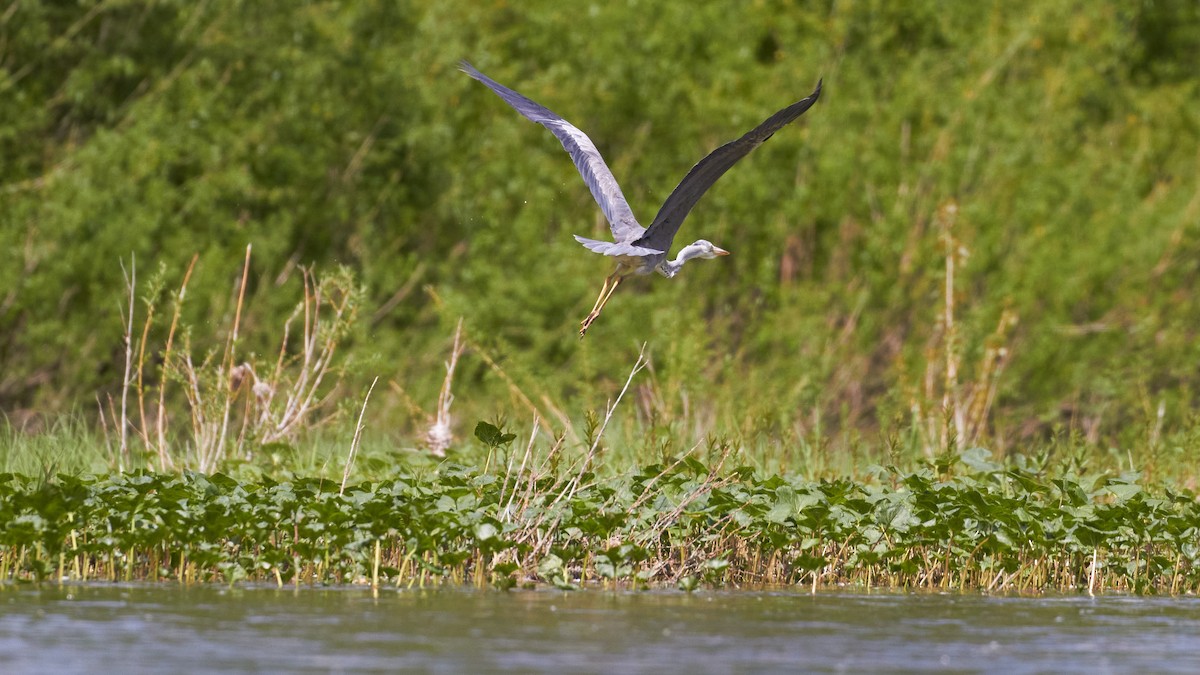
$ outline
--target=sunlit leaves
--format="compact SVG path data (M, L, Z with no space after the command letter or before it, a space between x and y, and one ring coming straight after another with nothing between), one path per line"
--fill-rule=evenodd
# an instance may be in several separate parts
M351 485L342 493L330 482L313 479L239 481L225 475L132 473L93 479L61 475L45 482L11 474L0 475L0 577L11 579L75 578L270 581L277 583L355 583L373 578L398 584L470 579L502 589L538 582L569 590L595 582L635 586L672 581L685 590L731 583L846 583L924 587L1070 589L1088 583L1094 571L1104 588L1179 592L1200 589L1200 507L1191 494L1148 487L1134 474L1117 477L1042 476L975 456L958 465L980 464L986 470L941 477L928 470L907 474L885 471L880 482L810 481L792 476L757 477L742 471L713 482L711 468L696 460L649 467L628 477L589 478L567 499L554 492L532 495L528 510L508 510L496 475L449 463L428 476L399 472L389 480Z

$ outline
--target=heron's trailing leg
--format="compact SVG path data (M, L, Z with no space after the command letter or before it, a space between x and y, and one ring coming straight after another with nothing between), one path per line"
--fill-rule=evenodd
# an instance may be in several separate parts
M581 323L579 334L582 339L592 323L598 317L604 306L623 278L618 270L606 278L603 286L592 310Z

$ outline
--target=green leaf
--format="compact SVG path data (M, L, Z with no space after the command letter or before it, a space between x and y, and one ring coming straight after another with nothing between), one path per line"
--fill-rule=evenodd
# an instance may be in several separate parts
M1106 486L1106 490L1115 496L1117 503L1122 503L1130 499L1139 494L1143 491L1140 485L1129 483L1117 483L1113 482Z
M499 533L497 529L492 523L481 523L475 527L475 539L481 542L486 542L495 539Z
M537 571L540 577L549 578L561 574L563 570L563 560L556 554L550 553L539 562L537 567Z
M496 426L484 421L478 422L474 431L474 435L482 442L490 447L497 448L508 444L515 440L516 435L511 433L505 434Z
M987 449L980 447L972 447L962 452L960 456L961 463L973 470L980 473L988 473L1001 470L1003 466L990 460L992 453Z

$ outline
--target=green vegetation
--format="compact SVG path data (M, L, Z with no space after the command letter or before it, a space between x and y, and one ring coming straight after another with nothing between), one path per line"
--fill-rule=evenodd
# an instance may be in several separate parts
M438 391L449 337L461 317L470 342L454 389L461 420L505 414L556 419L602 405L644 341L655 366L642 422L669 424L685 448L709 430L776 445L787 462L800 439L839 451L860 440L918 429L930 451L944 444L943 409L950 408L959 439L1006 451L1076 432L1103 453L1116 446L1142 464L1191 440L1200 307L1190 301L1200 240L1198 84L1193 65L1200 43L1200 12L1193 3L1040 1L1031 5L856 2L685 6L671 3L606 3L582 12L558 3L262 3L147 1L13 4L0 21L0 256L0 406L18 426L32 428L119 392L123 372L122 263L140 270L133 343L146 335L146 382L156 384L172 322L171 299L197 255L181 314L197 359L223 349L235 320L244 249L253 245L236 347L260 374L274 363L284 323L302 293L301 271L346 265L362 287L361 308L342 349L348 386L333 400L359 399L374 376L383 378L367 421L409 439L422 434ZM464 57L572 119L597 140L641 217L647 220L681 175L705 152L825 79L827 95L800 125L772 139L706 196L680 236L709 238L735 252L725 260L622 289L596 331L580 344L573 331L609 267L569 237L605 234L602 218L552 136L519 118L454 67Z
M546 463L530 464L497 448L499 461L494 472L448 463L435 472L393 466L390 479L344 486L318 479L240 482L225 475L123 473L100 479L59 478L42 483L0 474L0 579L237 581L246 579L290 583L426 584L448 580L509 588L531 577L567 589L593 582L637 587L670 582L689 590L703 584L804 584L1007 590L1081 589L1179 593L1200 591L1200 507L1192 494L1148 494L1132 476L1109 478L1062 473L1058 479L1027 459L1006 468L991 462L984 450L963 453L960 465L939 476L929 470L908 474L879 469L875 486L844 479L754 478L752 469L721 470L727 451L707 465L694 458L644 468L622 477L602 479L585 470L552 473Z
M388 581L420 574L507 578L508 563L547 579L593 578L807 582L1023 588L1078 585L1094 569L1103 588L1195 590L1194 541L1200 305L1192 300L1200 259L1199 5L1183 2L887 3L883 2L611 3L319 2L24 1L0 11L0 412L0 471L9 472L0 523L4 577L93 576L354 579L373 575L373 545ZM645 222L695 160L825 79L821 103L724 177L691 214L680 239L707 238L735 254L664 279L626 283L582 343L574 331L610 267L569 235L606 236L606 224L558 143L454 68L461 57L562 114L592 135ZM528 467L501 429L530 428ZM982 447L1003 467L955 473L957 457L985 464ZM290 510L227 529L283 498ZM507 511L514 494L528 496L528 521ZM109 491L132 501L106 512ZM469 437L481 418L496 432ZM142 502L160 510L143 522Z

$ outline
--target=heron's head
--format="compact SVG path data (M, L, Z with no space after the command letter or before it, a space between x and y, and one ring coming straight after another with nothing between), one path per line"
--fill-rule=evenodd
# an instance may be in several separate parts
M686 248L695 250L693 254L687 257L692 258L712 259L717 257L729 255L729 251L719 248L707 240L702 239L695 242Z
M665 276L669 278L675 276L686 262L693 259L711 259L722 256L729 255L729 252L714 245L709 241L701 239L681 249L674 261L665 260L658 266L658 270Z

